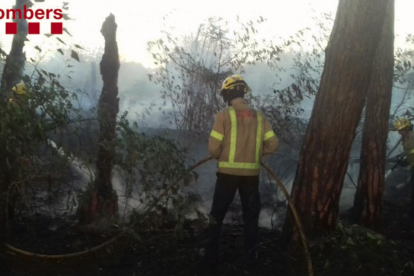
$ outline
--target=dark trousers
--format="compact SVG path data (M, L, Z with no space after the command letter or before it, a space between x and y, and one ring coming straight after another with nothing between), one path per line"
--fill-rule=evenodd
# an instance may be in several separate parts
M244 230L244 247L246 255L251 258L254 258L255 248L257 246L259 239L258 221L261 207L259 189L258 191L259 181L259 176L240 176L217 173L217 180L215 188L212 206L210 214L209 238L208 239L206 249L206 255L207 261L213 264L217 264L219 242L219 238L222 224L229 207L233 200L236 192L238 189L242 207Z

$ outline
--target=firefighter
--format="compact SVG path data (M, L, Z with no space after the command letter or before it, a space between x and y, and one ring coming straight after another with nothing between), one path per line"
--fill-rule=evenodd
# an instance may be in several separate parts
M11 91L12 91L11 95L8 101L9 109L13 111L12 120L9 127L11 131L16 137L20 137L20 139L16 139L22 143L22 147L24 148L24 144L30 141L30 138L27 134L28 127L30 124L30 122L36 118L36 113L29 106L29 94L30 90L23 81L21 81L12 87ZM23 141L27 139L29 140Z
M10 180L12 182L19 179L22 171L27 169L31 166L27 146L31 141L32 137L27 133L28 125L28 121L34 119L33 113L28 107L29 102L28 97L29 90L25 83L22 81L12 87L9 99L8 98L9 109L12 113L7 122L9 131L13 137L9 139L8 144L11 143L13 149L13 153L9 155L7 159L11 166L6 172L11 175ZM19 198L21 186L13 185L8 188L9 202L8 215L11 220L14 216L15 204ZM19 181L20 185L24 185L25 182Z
M28 90L26 84L23 82L19 82L19 83L14 86L13 85L12 92L13 92L11 97L9 99L9 103L13 104L14 105L20 105L24 104L27 100L27 95Z
M409 212L409 217L414 221L414 139L413 126L410 120L403 118L399 118L394 122L395 130L401 135L401 139L405 156L405 160L400 160L398 164L404 167L410 164L411 170L410 185L412 190L411 193L411 200Z
M206 262L210 269L214 269L218 263L219 236L224 218L237 190L241 199L244 228L244 246L247 262L253 263L257 260L256 248L258 244L259 237L258 220L260 211L259 178L261 157L275 152L278 146L278 140L271 126L262 113L250 107L244 99L245 94L251 90L241 75L232 75L225 79L222 86L220 95L228 107L218 112L210 135L208 148L212 157L218 160L218 167L217 176L210 216L209 235L205 252Z

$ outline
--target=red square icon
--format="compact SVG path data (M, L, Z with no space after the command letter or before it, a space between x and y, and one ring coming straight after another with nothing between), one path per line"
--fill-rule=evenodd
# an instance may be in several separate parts
M6 22L6 34L17 34L17 23L15 22Z
M52 22L51 25L51 34L62 34L63 32L63 23L61 22Z
M40 23L38 22L29 22L28 25L28 34L40 34Z

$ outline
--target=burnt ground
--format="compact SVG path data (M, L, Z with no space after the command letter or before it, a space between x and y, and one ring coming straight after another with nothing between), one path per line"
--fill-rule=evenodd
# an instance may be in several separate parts
M72 276L79 275L114 275L118 276L159 275L309 275L305 267L305 261L301 258L291 256L279 246L280 230L261 229L261 244L259 250L259 260L256 265L247 266L243 258L243 246L242 226L226 224L223 230L220 264L215 272L208 272L203 262L203 249L206 238L206 230L199 230L190 223L184 227L184 231L175 231L173 226L155 231L136 231L137 235L126 235L109 246L85 256L68 259L47 259L35 257L25 257L9 251L1 260L0 271L1 276L62 275ZM388 275L414 275L414 223L407 218L407 209L405 205L400 206L385 200L384 204L383 231L384 239L376 237L376 233L368 232L362 228L347 225L347 215L342 214L340 223L344 228L325 240L310 242L314 275L336 275L340 276L351 275ZM9 243L20 249L41 254L67 254L81 251L99 244L110 239L110 236L88 235L78 229L74 218L58 218L52 219L38 215L27 219L17 219L13 224L13 228Z

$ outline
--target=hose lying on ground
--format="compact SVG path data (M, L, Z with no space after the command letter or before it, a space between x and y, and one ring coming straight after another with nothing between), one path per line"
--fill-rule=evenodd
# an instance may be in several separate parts
M121 237L121 235L117 235L111 239L101 244L90 249L86 249L86 250L74 253L57 255L51 255L39 254L25 251L12 246L8 244L5 244L6 248L12 252L15 253L28 257L33 257L43 259L52 259L59 260L68 259L76 257L84 256L91 253L98 251L98 250L107 246L111 244L117 240Z
M276 182L279 187L282 191L284 195L288 202L290 208L294 217L296 224L300 234L302 243L304 248L306 259L307 260L308 272L310 276L313 276L313 267L307 243L307 240L304 232L303 229L301 221L294 205L290 198L289 194L281 181L269 167L262 162L261 163L262 167L264 167L269 174Z
M54 255L49 255L39 254L22 250L12 246L6 243L5 245L6 249L10 251L27 257L31 257L43 259L53 259L57 260L64 259L68 259L87 255L87 254L95 252L111 244L119 239L123 234L129 230L129 228L122 231L111 239L99 245L89 249L75 253ZM154 203L149 206L144 212L143 215L145 215L149 213L163 197L167 195L173 187L177 185L182 179L184 175L179 178L169 186L155 199ZM201 165L212 159L212 157L206 157L190 167L187 171L190 172ZM134 226L132 224L130 227Z
M97 251L102 248L111 244L119 239L128 229L124 230L116 236L102 244L92 248L79 252L67 254L55 255L50 255L38 254L30 252L25 251L14 247L8 244L5 244L6 248L12 252L29 257L32 257L44 259L66 259L83 256ZM274 179L286 198L293 214L298 230L299 230L305 253L307 261L309 275L313 276L313 269L309 251L308 249L307 242L300 219L287 191L283 184L280 180L268 166L262 163L261 164L266 170L273 179ZM144 215L151 211L161 199L169 193L173 187L177 185L184 176L182 176L165 189L148 208L144 211ZM213 159L210 157L206 157L195 164L188 169L188 172L190 172L201 165Z
M160 200L170 192L173 187L175 187L184 176L185 175L183 175L165 189L156 199L144 212L144 214L145 214L155 207ZM191 172L193 170L199 166L213 159L212 157L206 157L196 163L187 170L187 173Z

